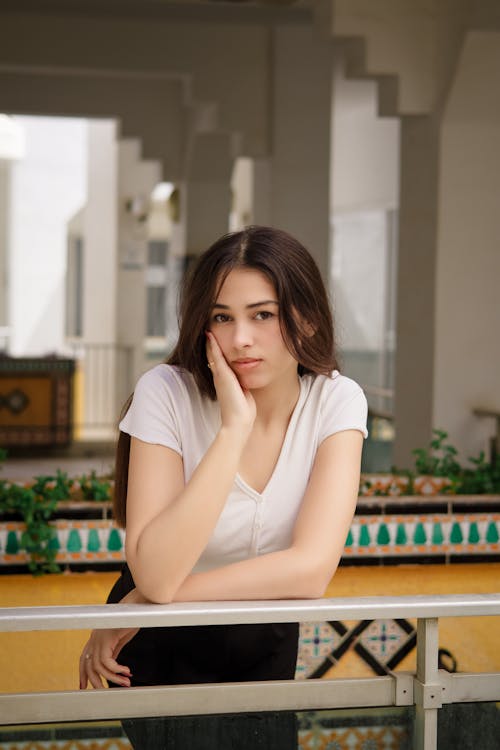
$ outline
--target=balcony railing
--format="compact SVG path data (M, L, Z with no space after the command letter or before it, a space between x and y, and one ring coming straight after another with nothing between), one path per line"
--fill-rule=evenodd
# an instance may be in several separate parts
M363 619L417 618L417 674L402 672L371 678L254 682L115 689L104 691L71 691L6 694L0 695L0 724L6 725L166 716L271 711L400 706L415 706L415 734L413 746L417 750L431 750L437 746L437 713L444 704L495 701L500 701L500 673L450 673L438 669L438 618L500 615L500 594L347 598L311 600L193 603L162 605L113 605L7 608L0 608L0 631L76 630L113 627L154 627L279 622L301 622Z

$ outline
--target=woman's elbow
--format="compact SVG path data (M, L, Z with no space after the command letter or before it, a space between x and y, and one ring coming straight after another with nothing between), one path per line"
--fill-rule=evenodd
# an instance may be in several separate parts
M335 566L322 564L311 565L307 578L307 590L308 592L306 598L323 598L327 590L333 576L338 566L338 561Z
M164 580L157 579L146 571L142 572L140 568L129 565L135 585L142 595L152 604L169 604L174 600L175 591L171 590L171 586L168 586Z

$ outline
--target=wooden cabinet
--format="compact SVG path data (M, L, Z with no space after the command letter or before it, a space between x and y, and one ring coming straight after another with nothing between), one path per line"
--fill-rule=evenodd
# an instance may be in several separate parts
M72 441L72 416L74 360L53 358L20 358L0 357L0 446L8 448L12 446L45 447L66 446Z

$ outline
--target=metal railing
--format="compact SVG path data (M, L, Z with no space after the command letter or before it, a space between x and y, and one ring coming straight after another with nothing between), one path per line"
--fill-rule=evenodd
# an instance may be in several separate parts
M85 342L72 342L68 344L79 364L79 375L82 379L83 393L79 395L83 400L83 412L75 417L74 425L83 437L89 439L103 437L115 439L118 416L125 401L133 391L133 347L114 343L93 343Z
M443 617L500 616L500 594L347 598L311 600L179 603L167 605L114 605L6 608L0 608L0 631L73 630L114 627L153 627L251 623L417 618L417 673L393 672L386 676L368 678L211 684L112 689L107 691L72 691L0 694L0 724L6 725L166 716L269 711L398 706L415 706L415 734L413 747L417 750L431 750L437 746L437 712L446 703L500 701L500 673L450 673L438 669L438 620Z

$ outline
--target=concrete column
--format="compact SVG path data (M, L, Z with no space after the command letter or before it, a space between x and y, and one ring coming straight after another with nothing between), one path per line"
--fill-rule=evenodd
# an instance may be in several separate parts
M9 216L10 174L10 160L0 158L0 351L3 349L5 336L3 335L1 329L5 329L8 325L8 308L7 304L8 294L8 240Z
M396 436L392 461L400 468L412 466L414 461L411 451L428 443L433 425L433 395L436 265L438 205L439 129L437 118L433 116L408 116L401 119L400 229L397 280L397 314L396 329L397 343L395 367L395 420Z
M181 188L181 212L180 221L185 224L185 254L187 259L198 256L216 239L228 231L231 206L231 192L230 185L233 162L231 135L225 133L214 132L197 134L194 137L185 181Z
M464 461L484 449L488 456L488 438L495 434L494 418L480 420L472 414L475 407L500 411L499 371L500 367L500 316L499 293L500 270L499 223L500 189L500 31L469 32L466 37L443 118L441 136L439 200L440 207L436 288L435 365L433 383L433 409L435 425L446 429Z
M84 291L83 340L85 347L85 357L83 365L84 391L84 421L87 427L80 435L85 439L111 439L113 434L108 425L116 424L119 408L116 396L117 365L114 345L116 341L117 321L117 258L118 236L117 209L117 180L118 176L116 130L116 124L112 121L93 121L88 125L87 202L84 215L83 287Z
M330 184L331 111L333 64L332 41L324 38L309 27L294 27L279 27L274 31L272 57L272 91L271 114L272 132L271 155L268 164L262 159L255 172L255 194L260 197L255 202L255 220L285 229L302 241L314 256L326 281L328 277ZM262 196L268 196L267 206L262 200Z
M130 364L129 385L130 389L147 367L145 347L147 302L146 295L147 251L148 229L147 218L150 207L150 199L153 188L161 179L161 168L158 162L141 160L139 141L128 139L118 143L118 185L117 190L118 212L118 234L116 318L117 324L116 340L119 345L130 348L132 356ZM122 400L127 397L127 393L121 396Z

